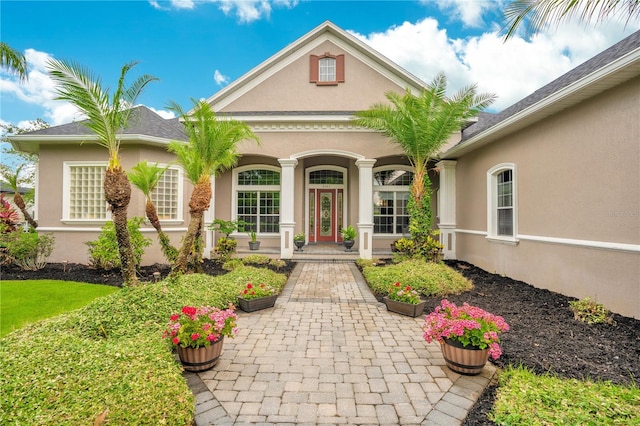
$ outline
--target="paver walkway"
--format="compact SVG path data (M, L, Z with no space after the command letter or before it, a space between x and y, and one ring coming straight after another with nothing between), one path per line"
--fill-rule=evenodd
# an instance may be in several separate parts
M274 308L250 313L238 312L239 334L233 339L226 339L220 361L212 370L198 374L184 373L196 397L196 425L290 424L295 425L459 425L496 371L488 362L481 375L470 377L457 374L446 368L438 344L426 344L422 337L423 316L412 318L388 312L383 304L376 300L353 263L298 263Z

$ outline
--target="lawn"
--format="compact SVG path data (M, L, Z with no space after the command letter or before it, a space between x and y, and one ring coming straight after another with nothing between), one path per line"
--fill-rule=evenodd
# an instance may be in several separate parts
M118 291L118 287L56 280L34 280L6 281L2 280L0 284L0 337L3 337L12 331L39 320L53 317L62 313L82 307L86 305L95 299Z

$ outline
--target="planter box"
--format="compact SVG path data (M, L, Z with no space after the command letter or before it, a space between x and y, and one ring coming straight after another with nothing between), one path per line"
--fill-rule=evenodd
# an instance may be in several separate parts
M208 370L214 367L218 362L223 346L224 336L221 336L218 340L207 347L202 347L194 348L188 347L186 348L178 347L177 350L180 360L183 365L184 370L192 372L200 372Z
M388 311L393 312L412 317L416 317L423 314L426 304L426 300L418 304L413 304L402 302L397 301L384 297L384 301L386 305Z
M277 298L277 295L268 296L254 299L248 300L238 296L238 301L240 309L246 312L251 312L267 308L273 307Z
M457 341L450 339L446 339L441 345L442 353L448 368L458 373L466 375L477 375L481 373L488 359L488 349L481 349L471 346L465 347Z

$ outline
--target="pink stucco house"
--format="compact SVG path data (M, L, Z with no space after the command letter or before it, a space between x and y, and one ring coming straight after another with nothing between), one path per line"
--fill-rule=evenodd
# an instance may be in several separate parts
M621 314L640 318L640 31L498 114L481 114L477 122L451 136L450 142L434 163L432 200L447 258L469 261L487 270L576 297L591 296ZM384 99L385 91L419 91L424 83L336 25L327 21L207 99L216 111L249 123L263 145L241 144L242 157L237 167L214 179L212 206L205 219L241 219L255 224L263 248L276 252L281 258L295 258L293 235L304 231L309 244L339 244L341 226L353 225L359 231L355 248L360 257L370 258L406 232L408 194L412 170L399 148L377 133L352 125L352 114ZM87 262L85 241L93 239L108 216L100 188L107 157L105 150L90 143L92 136L83 126L73 123L11 137L14 148L40 153L36 205L40 231L56 234L56 248L50 261ZM123 135L122 158L126 170L142 159L171 165L154 197L166 230L177 245L187 227L190 186L166 149L170 140L186 140L179 120L165 120L143 106L137 108L137 117ZM144 196L134 190L129 216L144 216ZM156 242L145 254L145 264L164 261ZM206 231L207 253L220 235Z

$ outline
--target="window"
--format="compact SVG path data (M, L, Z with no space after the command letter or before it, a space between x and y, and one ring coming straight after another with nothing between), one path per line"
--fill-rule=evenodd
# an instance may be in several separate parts
M107 220L108 216L107 204L105 199L103 185L106 168L106 163L100 162L64 162L63 190L63 218L66 220L97 220L102 221Z
M318 85L336 85L345 81L344 62L344 54L338 55L333 55L327 52L320 56L314 55L310 55L310 82L315 83Z
M387 168L375 170L373 174L374 233L383 234L403 234L408 232L409 220L408 206L410 186L414 175L411 171L402 169Z
M244 229L262 233L279 233L280 187L280 172L274 168L249 169L245 167L236 170L236 220L251 224Z
M182 176L178 167L169 167L164 173L151 195L151 201L155 204L158 216L160 220L182 220L182 198L180 195L180 188L182 188Z
M488 196L488 238L492 238L502 240L516 242L515 238L517 234L516 207L516 172L515 165L511 164L501 164L492 168L487 174Z

